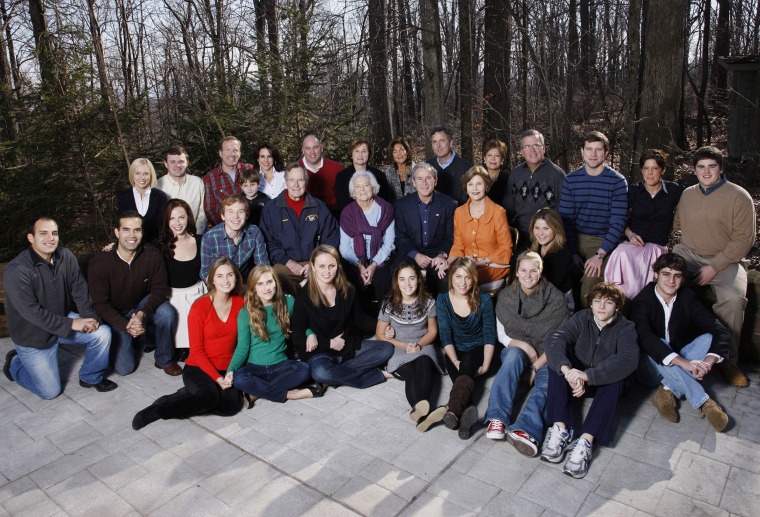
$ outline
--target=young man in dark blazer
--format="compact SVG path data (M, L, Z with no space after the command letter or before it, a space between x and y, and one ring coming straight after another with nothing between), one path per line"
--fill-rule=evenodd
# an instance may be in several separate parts
M652 266L656 280L649 283L633 301L631 307L631 319L636 323L641 348L648 355L647 362L656 369L663 379L652 401L662 417L672 422L678 422L677 400L685 396L689 403L719 432L724 430L728 422L728 417L719 405L707 395L701 383L712 367L727 358L730 347L730 333L717 317L697 300L695 292L682 286L684 278L688 273L686 260L678 254L668 253L659 257Z

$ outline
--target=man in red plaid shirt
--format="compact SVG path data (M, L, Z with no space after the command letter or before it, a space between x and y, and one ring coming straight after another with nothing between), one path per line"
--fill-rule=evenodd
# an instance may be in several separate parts
M242 192L239 176L240 171L255 168L249 163L239 162L241 155L241 143L235 136L228 136L221 141L218 153L221 160L220 166L208 172L203 178L205 195L204 202L204 211L211 228L222 222L220 211L221 205L226 198L233 194L238 194Z

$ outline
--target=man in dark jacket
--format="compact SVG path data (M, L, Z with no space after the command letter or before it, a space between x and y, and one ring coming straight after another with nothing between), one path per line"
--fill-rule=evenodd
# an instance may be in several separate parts
M303 166L297 162L290 162L285 168L286 190L264 207L261 218L261 230L266 240L271 263L285 290L294 295L308 270L311 253L319 244L327 244L338 249L340 241L338 225L325 203L306 192L307 185L309 178Z
M454 199L436 190L438 178L435 168L427 163L419 163L412 168L412 178L416 191L398 200L395 205L396 263L406 259L414 260L426 273L426 280L429 290L434 294L447 291L446 272L448 268L448 254L452 247L454 231L453 221L457 203Z
M86 346L86 352L79 373L80 386L103 392L114 390L118 385L104 377L109 362L110 328L101 324L92 307L86 284L75 257L67 248L59 247L58 225L52 218L40 217L30 225L27 236L30 246L9 263L2 278L7 298L7 313L10 333L14 348L8 352L3 370L6 377L44 399L53 399L61 393L61 383L58 362L58 348L60 344Z
M427 160L427 163L434 167L437 172L438 180L438 190L456 200L458 204L464 204L468 197L466 192L462 190L461 180L465 172L472 167L470 162L459 155L452 149L453 133L450 127L446 125L433 126L430 132L431 144L434 156Z
M723 361L728 355L730 347L730 334L718 318L697 300L695 292L681 286L689 268L684 258L674 253L668 253L658 257L652 267L656 280L649 283L633 301L631 308L631 319L636 323L642 350L648 355L647 362L657 370L662 377L661 383L652 401L662 417L672 422L678 422L677 400L685 396L689 403L703 415L717 431L722 432L728 423L728 417L718 404L708 396L700 382L716 363Z
M142 243L142 217L136 212L124 212L118 216L115 234L118 240L112 250L99 253L90 264L88 272L90 291L95 311L113 329L112 350L113 369L120 375L128 375L137 368L139 353L135 348L135 341L148 349L155 348L155 365L169 375L176 376L183 372L174 357L174 338L177 322L177 313L167 300L170 292L164 258L158 249Z

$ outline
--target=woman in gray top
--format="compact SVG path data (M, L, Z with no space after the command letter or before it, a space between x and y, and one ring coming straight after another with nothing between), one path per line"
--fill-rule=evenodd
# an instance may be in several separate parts
M435 380L443 371L438 360L434 346L438 333L435 304L435 300L427 293L419 266L413 261L403 261L393 273L391 291L381 305L376 331L376 336L385 336L385 340L391 342L395 348L394 354L388 362L387 370L399 379L405 381L405 390L407 399L411 407L410 418L417 423L416 430L423 432L442 419L446 411L444 406L431 411L429 399Z

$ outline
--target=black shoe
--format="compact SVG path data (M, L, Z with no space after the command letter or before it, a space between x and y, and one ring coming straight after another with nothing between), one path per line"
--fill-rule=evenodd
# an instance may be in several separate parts
M158 420L159 418L156 405L152 405L138 412L133 418L132 422L132 426L133 430L139 430L144 427Z
M155 351L156 347L155 345L145 345L143 350L145 354L146 353L150 353Z
M460 418L460 422L458 434L460 439L466 440L471 437L473 425L478 421L478 416L477 407L473 405L469 405L463 412Z
M5 363L3 367L3 372L6 378L11 382L15 382L10 371L11 364L14 357L18 355L16 350L13 348L6 354Z
M118 385L114 382L105 378L104 377L101 381L95 384L86 383L80 379L79 382L80 386L84 388L93 388L100 392L108 392L116 389Z
M313 398L319 398L323 396L325 391L328 389L328 384L323 384L315 383L314 385L310 385L305 387L311 392Z
M445 426L449 429L454 430L458 428L459 424L459 420L454 413L448 411L444 414L443 421Z
M178 362L186 362L186 361L189 356L189 348L181 348L183 349L179 349L178 358Z

